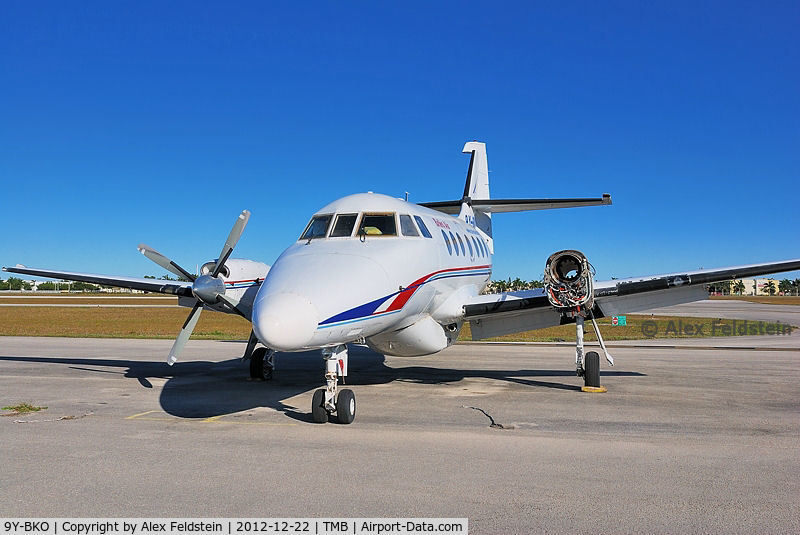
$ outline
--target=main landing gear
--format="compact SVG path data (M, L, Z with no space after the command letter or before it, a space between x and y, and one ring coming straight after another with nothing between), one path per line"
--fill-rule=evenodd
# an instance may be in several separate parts
M250 376L251 380L267 381L272 379L274 368L274 361L275 351L265 347L255 348L258 341L252 330L250 336L242 361L249 359Z
M356 406L355 397L353 391L349 389L343 389L337 393L338 377L347 375L348 359L347 345L340 345L335 347L322 349L322 354L326 367L325 377L326 381L326 388L315 390L312 400L312 418L315 423L327 423L330 415L335 412L338 422L342 424L351 424L355 418Z
M598 353L593 351L584 354L584 317L579 313L575 314L576 332L576 374L580 377L584 378L585 385L582 390L589 392L595 392L606 391L600 384L600 357ZM601 334L591 310L587 313L592 323L600 345L609 364L613 367L614 363L612 356L608 352Z

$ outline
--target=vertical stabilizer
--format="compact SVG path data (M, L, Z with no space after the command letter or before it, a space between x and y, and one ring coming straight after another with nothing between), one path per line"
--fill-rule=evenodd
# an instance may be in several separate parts
M485 142L472 141L465 144L462 152L471 154L462 201L462 214L472 216L475 226L483 232L489 250L493 253L491 212L487 210L475 209L470 204L472 200L490 200L487 156Z
M463 197L473 199L489 199L489 181L486 148L484 143L475 141L465 143L462 153L471 153L471 158L467 174Z

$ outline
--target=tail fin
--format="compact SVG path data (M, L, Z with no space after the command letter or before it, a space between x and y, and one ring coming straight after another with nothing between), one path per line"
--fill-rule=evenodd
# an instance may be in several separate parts
M490 198L488 168L485 143L474 141L465 143L462 153L471 153L471 157L466 179L463 196L463 200L471 199L472 200L477 199L486 200Z
M461 201L460 217L464 218L468 221L472 219L474 225L483 232L485 241L489 249L493 253L491 212L473 208L472 203L474 199L486 200L490 199L487 156L485 143L474 141L465 143L462 153L471 153L470 162L467 173L464 191Z

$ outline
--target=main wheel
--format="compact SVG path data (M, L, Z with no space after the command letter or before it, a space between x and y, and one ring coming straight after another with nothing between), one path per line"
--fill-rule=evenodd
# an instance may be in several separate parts
M336 401L337 417L340 424L349 424L353 422L355 416L356 406L355 397L353 391L349 389L342 389L340 392Z
M585 378L585 386L590 387L600 387L600 358L597 352L592 351L587 353L586 352L584 365L585 369L584 380Z
M251 379L260 380L265 380L269 378L265 376L264 358L266 357L267 348L261 347L254 351L250 359L250 375ZM270 368L269 373L270 378L272 373Z
M312 400L312 418L315 423L326 423L328 420L328 413L324 406L326 393L325 389L319 389L314 392Z

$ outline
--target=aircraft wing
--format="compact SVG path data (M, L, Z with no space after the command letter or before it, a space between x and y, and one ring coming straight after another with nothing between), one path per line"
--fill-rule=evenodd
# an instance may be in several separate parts
M623 314L706 299L708 294L704 284L796 270L800 269L800 259L786 261L690 271L620 280L594 282L595 305L593 311L595 317ZM476 340L559 325L562 317L550 304L543 288L530 290L483 295L477 297L464 306L465 320L470 322L472 337Z
M193 297L191 289L193 283L182 281L168 281L164 280L118 276L52 270L32 268L18 265L14 267L3 267L2 270L6 272L58 279L84 282L102 285L133 289L166 294L171 294L186 297Z

